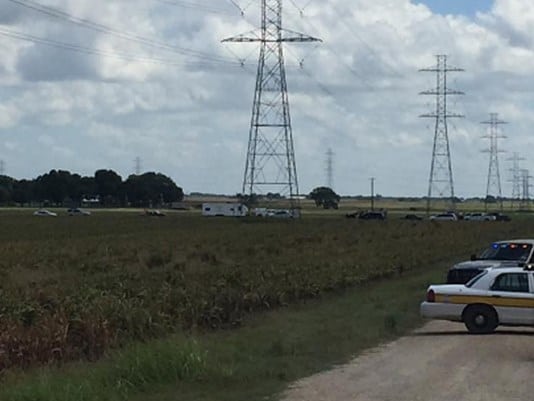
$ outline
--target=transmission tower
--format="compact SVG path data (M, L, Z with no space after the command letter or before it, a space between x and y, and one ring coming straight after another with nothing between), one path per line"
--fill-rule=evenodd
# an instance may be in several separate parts
M530 210L530 190L531 186L530 181L531 177L528 169L521 169L522 196L521 199L521 209L524 210Z
M464 115L449 113L447 106L447 97L453 95L462 95L465 93L450 89L449 90L447 78L449 72L460 72L465 70L459 68L449 67L447 63L447 55L437 55L437 64L433 67L420 70L422 72L431 72L437 74L436 88L419 93L422 95L429 95L436 96L436 110L432 113L421 115L422 118L430 118L435 119L435 128L432 159L431 166L428 190L427 207L427 213L429 213L431 207L431 203L434 198L444 198L449 199L451 208L455 209L455 199L454 186L448 132L447 120L450 118L460 118Z
M261 0L261 31L226 39L222 42L256 42L260 44L260 51L246 162L243 183L243 193L251 196L258 193L276 192L289 197L292 210L298 207L298 183L286 77L283 46L283 42L318 42L320 39L284 29L282 23L282 0Z
M520 162L527 159L520 157L519 153L514 152L512 157L507 160L512 162L512 167L510 170L512 174L512 179L509 181L512 182L512 192L511 207L514 208L514 206L521 204L522 184L522 180L520 166Z
M327 185L329 188L333 189L333 160L334 154L332 150L333 149L328 149L328 150L326 154L327 158L326 167Z
M500 174L498 154L504 152L499 150L498 141L507 137L499 133L499 126L507 123L498 119L498 113L490 113L490 120L480 123L489 126L489 132L481 138L490 139L490 148L482 152L490 154L485 204L486 212L488 209L488 200L490 196L494 196L498 202L501 212L503 208L502 191Z
M142 160L139 156L137 157L136 157L134 161L135 165L134 167L136 176L137 175L141 175L142 167Z

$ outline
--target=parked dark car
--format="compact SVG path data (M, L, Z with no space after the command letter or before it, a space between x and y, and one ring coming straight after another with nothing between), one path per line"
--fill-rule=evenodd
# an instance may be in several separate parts
M358 217L359 219L364 220L385 220L387 217L387 213L383 211L368 211L366 212L361 212Z
M480 255L472 255L470 261L466 261L456 264L449 269L447 276L447 284L465 284L470 280L487 269L493 268L514 267L528 264L534 262L534 240L530 239L523 240L499 241L494 243L483 251Z
M415 214L408 214L401 218L404 220L408 220L417 221L423 220L423 218Z

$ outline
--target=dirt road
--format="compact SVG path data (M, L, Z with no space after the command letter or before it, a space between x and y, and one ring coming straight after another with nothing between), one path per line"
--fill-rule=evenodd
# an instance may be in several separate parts
M307 378L294 384L282 398L286 401L461 401L534 401L534 329L517 328L501 328L495 335L481 336L468 335L462 324L434 321L411 335L379 348L372 350L357 358L347 365Z

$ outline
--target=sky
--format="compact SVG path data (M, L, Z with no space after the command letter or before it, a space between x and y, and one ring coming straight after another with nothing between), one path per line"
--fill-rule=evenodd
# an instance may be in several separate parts
M430 8L433 12L445 15L464 15L470 17L475 17L477 13L486 12L490 11L493 4L493 0L422 0L417 2L423 4L424 4Z
M5 173L16 178L33 178L54 168L91 175L99 168L113 169L124 177L134 173L136 156L141 158L143 171L157 171L169 176L188 193L197 192L233 194L241 192L259 48L252 44L221 44L223 38L250 31L259 23L258 1L242 0L4 0L0 7L0 159L5 162ZM432 110L435 99L418 94L435 86L435 76L418 70L435 65L435 54L448 54L450 64L466 70L449 74L449 87L466 92L464 96L450 97L450 109L467 117L448 122L456 195L464 197L485 195L489 159L486 153L485 127L479 123L495 112L510 124L503 127L500 162L503 195L511 195L509 157L516 151L526 158L521 167L534 169L528 150L533 147L534 63L534 3L523 0L465 1L411 0L294 0L285 2L284 26L324 39L322 44L291 44L284 47L298 176L301 194L326 183L326 149L334 151L334 189L345 196L369 193L369 177L376 177L376 192L387 196L424 196L427 191L434 130L432 121L418 117ZM60 11L39 12L43 5Z

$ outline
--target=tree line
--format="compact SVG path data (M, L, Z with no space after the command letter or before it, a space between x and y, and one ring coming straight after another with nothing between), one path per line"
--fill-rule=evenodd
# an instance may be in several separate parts
M115 171L102 169L95 172L94 176L83 176L63 170L53 170L34 179L30 180L24 179L18 180L8 176L0 176L0 204L7 205L18 205L22 206L35 204L53 206L78 206L90 203L94 205L112 207L145 207L160 206L174 202L182 201L184 194L182 188L176 185L172 179L160 173L148 172L141 175L131 175L125 180Z

